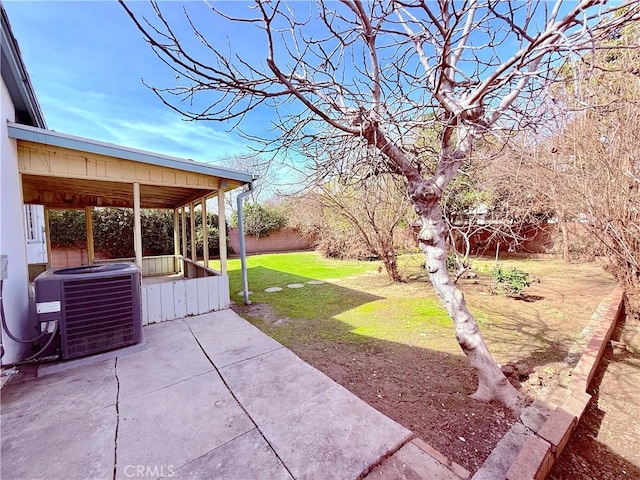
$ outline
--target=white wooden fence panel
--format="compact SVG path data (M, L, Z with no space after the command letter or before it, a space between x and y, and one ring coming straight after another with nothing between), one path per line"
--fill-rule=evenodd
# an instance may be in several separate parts
M174 282L169 282L160 284L161 304L161 321L173 320L173 319L177 318L175 314Z
M142 284L142 307L143 325L171 320L218 310L229 308L229 285L227 276L211 276L198 278L177 280L162 283ZM162 264L162 268L166 266L165 259L159 260Z
M207 277L204 277L195 279L195 286L197 290L198 306L198 314L206 313L206 312L210 311L209 304L208 286L209 282Z
M194 315L198 314L198 296L197 287L195 283L195 279L189 279L184 281L186 290L186 303L187 315Z
M207 292L210 310L219 310L219 302L218 279L220 277L206 277L207 283L207 288L208 288Z
M148 320L149 323L157 323L162 321L161 298L161 293L160 284L148 284L147 287L147 298Z
M141 297L142 319L142 325L148 325L149 323L148 319L147 296L147 290L146 285L142 285L141 292Z
M219 310L228 309L230 305L229 277L225 274L224 276L216 277L219 286L218 293L219 302L218 307Z
M182 318L187 315L186 300L186 286L185 281L177 281L173 282L174 296L174 306L175 318Z

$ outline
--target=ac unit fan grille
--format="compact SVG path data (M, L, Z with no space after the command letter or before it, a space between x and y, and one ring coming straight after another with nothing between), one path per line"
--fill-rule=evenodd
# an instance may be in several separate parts
M65 316L62 328L62 345L64 358L71 358L117 348L135 343L137 341L134 323L134 294L132 290L132 276L115 276L106 278L96 278L68 281L64 282L64 306Z

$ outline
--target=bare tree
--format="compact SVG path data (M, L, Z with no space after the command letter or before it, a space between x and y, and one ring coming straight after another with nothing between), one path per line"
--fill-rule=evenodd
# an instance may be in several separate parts
M381 260L391 281L399 282L403 280L398 267L395 242L398 227L403 220L407 220L411 211L410 205L405 196L399 194L399 189L396 184L397 180L391 176L382 174L359 181L355 184L346 184L338 180L323 185L319 197L324 208L347 222L352 243L354 237L366 248L366 252L370 255L374 255Z
M248 196L252 203L264 202L270 197L276 194L277 175L275 173L271 162L257 154L251 153L247 153L242 155L228 156L222 158L218 160L220 164L234 169L248 172L257 175L258 178L253 182L253 188ZM232 211L236 208L236 199L238 194L233 191L225 195L225 202L228 209Z
M496 249L496 255L502 247L510 251L520 251L525 248L525 242L532 239L553 215L545 195L541 195L532 183L535 179L530 168L531 158L515 139L510 139L509 143L476 147L468 162L460 169L457 176L449 184L443 195L442 207L449 231L449 241L455 265L454 283L471 267L469 253L493 253L491 249Z
M640 318L640 181L640 163L637 152L640 135L640 54L637 49L629 49L640 37L640 28L636 25L620 32L604 43L606 50L589 55L573 67L569 85L563 85L557 97L572 110L559 117L557 135L538 146L530 152L536 158L532 163L540 180L537 185L554 185L541 191L555 202L559 215L572 220L581 231L580 240L586 251L599 253L607 269L625 289L627 314ZM565 234L567 247L577 240ZM584 104L596 106L585 110Z
M232 41L203 30L207 24L189 13L187 5L183 11L200 47L194 48L171 28L176 19L166 19L158 3L153 3L153 20L120 2L156 53L179 76L176 86L153 89L166 104L193 120L240 121L253 110L268 106L278 113L279 133L267 146L298 150L328 170L340 169L335 149L375 150L378 155L364 155L358 165L361 176L391 173L405 178L407 194L422 223L419 239L432 285L455 323L456 339L478 375L478 389L471 397L486 401L496 399L517 410L524 399L504 377L490 353L461 293L449 278L446 266L446 227L441 210L441 196L471 152L477 138L487 134L518 130L535 124L539 115L529 115L539 103L540 86L556 73L561 59L596 45L595 40L639 17L640 4L632 0L623 11L600 0L515 2L489 0L391 1L291 2L255 2L252 8L243 11L234 2L208 5L217 22L233 22L237 39L242 37L243 28L262 31L264 44L251 47L251 55L233 50ZM438 147L429 153L434 169L423 168L425 153L415 151L415 137L426 128L438 133ZM200 109L191 109L206 92L210 101ZM255 60L256 49L262 50L262 59Z

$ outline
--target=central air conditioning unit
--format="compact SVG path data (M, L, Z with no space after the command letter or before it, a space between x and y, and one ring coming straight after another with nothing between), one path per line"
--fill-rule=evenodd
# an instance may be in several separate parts
M106 264L100 265L47 270L34 280L37 319L41 331L51 330L53 324L48 323L56 319L59 323L59 337L57 347L62 359L70 359L107 351L139 343L142 339L141 292L141 270L134 264Z

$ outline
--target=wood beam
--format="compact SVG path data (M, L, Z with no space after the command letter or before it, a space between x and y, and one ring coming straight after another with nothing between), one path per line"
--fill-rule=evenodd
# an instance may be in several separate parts
M195 203L191 201L189 205L190 213L190 224L191 246L192 249L191 254L191 258L194 263L197 261L196 248L195 220Z
M87 246L88 264L93 265L95 261L94 236L92 216L92 207L87 206L89 207L85 207L86 238Z
M219 233L220 265L220 271L222 275L227 275L227 253L226 230L226 219L224 199L225 192L223 188L219 188L217 197L218 201L218 213Z
M140 193L140 183L136 182L133 184L134 206L134 241L135 261L137 266L142 270L142 243L141 220Z
M203 196L201 201L202 215L202 222L203 244L203 263L205 267L209 267L209 256L208 233L207 210L206 203L207 197Z
M45 234L45 238L47 254L47 269L52 268L52 260L51 241L49 216L49 208L45 206L44 209L44 216Z
M183 258L187 259L187 245L186 222L186 206L183 205L181 209L181 220L182 242L182 254Z
M179 221L179 217L180 211L177 207L173 211L173 226L174 248L174 262L178 261L178 257L180 254L180 242ZM178 270L177 269L175 263L174 264L174 271Z

